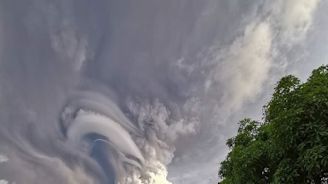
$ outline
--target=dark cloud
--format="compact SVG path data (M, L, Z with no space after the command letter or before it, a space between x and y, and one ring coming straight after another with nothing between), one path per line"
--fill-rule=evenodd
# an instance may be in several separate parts
M231 135L235 126L229 123L245 115L253 115L259 108L266 94L270 92L268 86L285 72L295 69L303 76L306 72L295 67L295 62L300 56L294 52L303 52L299 45L305 45L312 27L319 32L325 29L313 23L321 16L315 14L320 0L279 0L275 1L249 0L165 0L127 0L117 1L61 0L57 1L27 0L23 2L4 0L0 4L0 179L21 183L118 183L145 184L213 183L216 179L217 162L225 156L225 139ZM316 36L310 36L311 43L317 42Z

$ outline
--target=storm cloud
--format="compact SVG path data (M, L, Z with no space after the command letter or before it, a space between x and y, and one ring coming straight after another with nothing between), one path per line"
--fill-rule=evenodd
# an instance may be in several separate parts
M225 140L233 134L237 119L248 116L260 119L261 106L268 97L276 80L286 73L294 73L304 78L313 67L328 62L318 58L327 58L327 48L320 40L328 40L324 34L328 27L326 11L328 6L327 2L318 0L164 0L99 0L95 1L81 0L27 0L23 1L5 0L0 3L0 183L53 184L57 183L78 184L98 183L103 184L201 184L217 183L218 162L226 155Z

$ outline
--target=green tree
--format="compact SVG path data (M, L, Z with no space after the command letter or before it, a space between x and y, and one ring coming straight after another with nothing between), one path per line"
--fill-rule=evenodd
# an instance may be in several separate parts
M302 84L296 77L290 75L283 78L278 82L271 100L264 108L264 113L263 122L258 122L247 119L240 121L237 135L227 141L227 146L231 149L227 157L221 164L219 174L222 179L221 184L328 184L328 66L322 66L312 72L312 74L306 82Z

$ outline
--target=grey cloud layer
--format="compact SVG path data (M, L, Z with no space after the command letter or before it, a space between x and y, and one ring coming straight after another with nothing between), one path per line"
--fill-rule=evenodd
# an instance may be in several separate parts
M216 182L217 163L225 154L224 142L235 127L228 122L239 118L247 104L249 109L256 109L257 105L253 103L267 87L265 83L276 78L291 66L281 58L289 57L296 46L306 43L318 6L325 3L318 0L279 0L275 1L231 0L165 0L133 0L111 1L63 0L57 1L31 0L22 2L7 0L0 3L0 144L0 179L18 183L93 183L152 184L207 183Z

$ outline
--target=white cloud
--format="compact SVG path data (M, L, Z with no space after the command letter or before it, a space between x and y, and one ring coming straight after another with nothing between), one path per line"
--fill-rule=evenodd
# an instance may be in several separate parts
M303 40L304 39L312 24L313 15L319 4L320 0L279 0L273 2L272 6L273 10L272 15L273 19L275 22L276 26L280 29L282 38L284 44L294 44Z
M58 24L59 28L57 31L53 31L51 34L51 41L53 49L58 53L58 56L61 56L64 61L68 61L73 67L76 71L80 71L87 59L87 42L77 34L77 32L73 30L72 26L64 24L65 25L59 25Z
M5 155L0 154L0 163L3 163L8 161L9 160L7 156Z
M211 49L210 58L214 58L214 65L216 69L211 71L208 79L205 83L205 90L211 88L213 84L218 83L218 87L225 90L219 90L222 94L220 111L227 112L232 112L239 109L246 101L253 100L262 90L263 85L267 80L273 66L276 67L275 60L277 56L281 59L285 53L280 52L281 48L289 47L290 48L300 43L304 40L311 27L314 13L319 4L320 0L280 0L276 1L271 1L266 4L267 8L260 13L245 27L245 31L241 36L236 38L228 48L220 49ZM286 67L286 62L285 64L278 67L282 69Z
M258 95L264 82L267 80L272 60L271 56L272 44L272 36L270 24L266 22L262 22L260 23L252 23L246 27L245 31L242 37L233 42L233 44L226 50L219 52L216 58L218 61L217 70L213 71L211 80L217 81L221 84L220 87L224 89L223 97L221 99L223 107L221 109L228 112L239 109L245 100L252 99Z
M0 184L7 184L10 183L6 180L0 179Z

